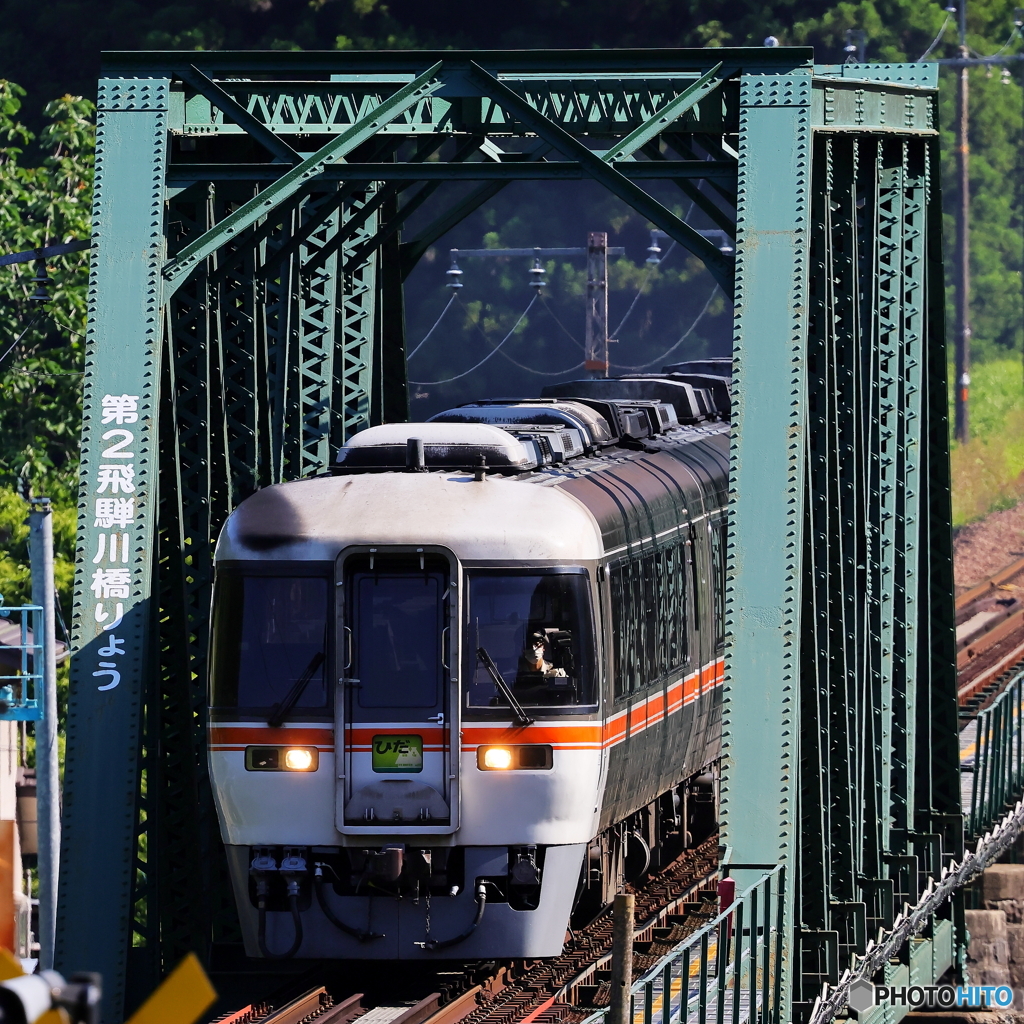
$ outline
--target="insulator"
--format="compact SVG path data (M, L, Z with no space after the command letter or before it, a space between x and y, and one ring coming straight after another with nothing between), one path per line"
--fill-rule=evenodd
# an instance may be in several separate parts
M459 279L464 274L453 259L450 269L445 273L449 280L445 286L453 291L453 292L464 287Z
M655 243L653 242L647 249L648 256L645 262L650 265L655 266L660 263L662 249Z
M530 279L530 286L539 292L539 290L547 285L546 279L544 281L545 270L538 257L533 266L529 271Z
M53 284L53 280L49 278L46 270L45 263L41 262L37 264L36 275L32 278L30 283L35 285L35 291L29 296L31 302L49 302L51 297L47 289Z

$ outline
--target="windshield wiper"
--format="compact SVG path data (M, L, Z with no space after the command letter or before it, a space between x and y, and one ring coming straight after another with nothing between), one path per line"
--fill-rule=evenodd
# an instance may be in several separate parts
M483 646L477 649L477 655L494 682L507 701L511 708L514 716L520 726L525 727L533 724L534 720L527 716L523 708L499 672L493 660Z
M315 653L300 677L295 682L283 701L273 707L267 721L268 727L279 728L300 698L313 675L324 662L324 652Z

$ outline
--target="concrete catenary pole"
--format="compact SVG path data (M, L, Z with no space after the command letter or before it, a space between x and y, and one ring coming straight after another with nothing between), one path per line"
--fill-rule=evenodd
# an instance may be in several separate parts
M631 998L635 900L633 894L616 894L613 904L613 938L611 992L609 1016L609 1024L632 1024Z
M40 969L50 969L53 965L59 868L60 830L60 790L57 733L55 612L52 511L49 498L34 498L29 516L32 601L43 609L42 661L43 665L42 719L35 723L38 826L39 921Z
M959 442L964 443L969 440L970 345L971 341L970 310L970 237L969 118L969 66L960 66L957 99L957 143L956 147L958 190L956 225L956 263L955 282L956 304L955 352L955 436ZM961 59L969 59L969 52L966 42L966 0L959 0L959 42Z
M588 236L587 253L587 275L585 342L585 370L591 378L607 377L609 368L608 337L607 232L589 232Z

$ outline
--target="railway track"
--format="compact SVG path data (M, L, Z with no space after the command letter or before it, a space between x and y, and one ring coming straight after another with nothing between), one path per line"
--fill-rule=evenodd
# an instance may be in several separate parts
M389 1000L387 983L353 993L345 984L326 979L296 998L248 1006L215 1019L211 1024L346 1024L358 1020L360 1024L575 1024L608 1001L612 936L611 913L606 910L584 927L570 934L561 956L540 960L502 962L484 967L475 964L460 972L449 965L416 981L422 994L393 1003ZM716 881L719 859L717 834L698 846L686 851L640 885L627 887L636 896L634 970L641 972L718 913ZM391 969L398 975L404 965L394 964Z
M1007 566L987 580L958 597L956 601L956 634L958 685L958 700L962 716L971 717L991 703L1014 673L1024 667L1024 557Z

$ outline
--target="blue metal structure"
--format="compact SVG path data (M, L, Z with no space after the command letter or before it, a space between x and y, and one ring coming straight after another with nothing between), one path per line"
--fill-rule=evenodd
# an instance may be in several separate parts
M36 605L4 607L0 598L0 720L39 721L43 718L42 696L44 683L43 646L40 638L43 634L43 609Z
M726 611L728 626L721 825L741 889L780 868L776 1019L807 1018L815 997L883 935L909 950L896 918L963 849L957 755L935 68L921 65L814 66L808 48L691 51L108 54L99 90L94 238L85 391L75 628L77 647L70 705L58 967L104 971L107 1020L118 1019L181 955L238 939L206 774L204 710L212 545L229 511L260 486L323 472L334 449L360 427L408 416L402 282L432 243L512 180L594 179L699 258L735 303L732 468ZM670 182L736 242L725 254L645 189L649 180ZM925 937L929 980L949 965L955 938L949 920ZM410 238L402 226L429 202L437 215ZM440 183L468 183L456 202L439 202Z

